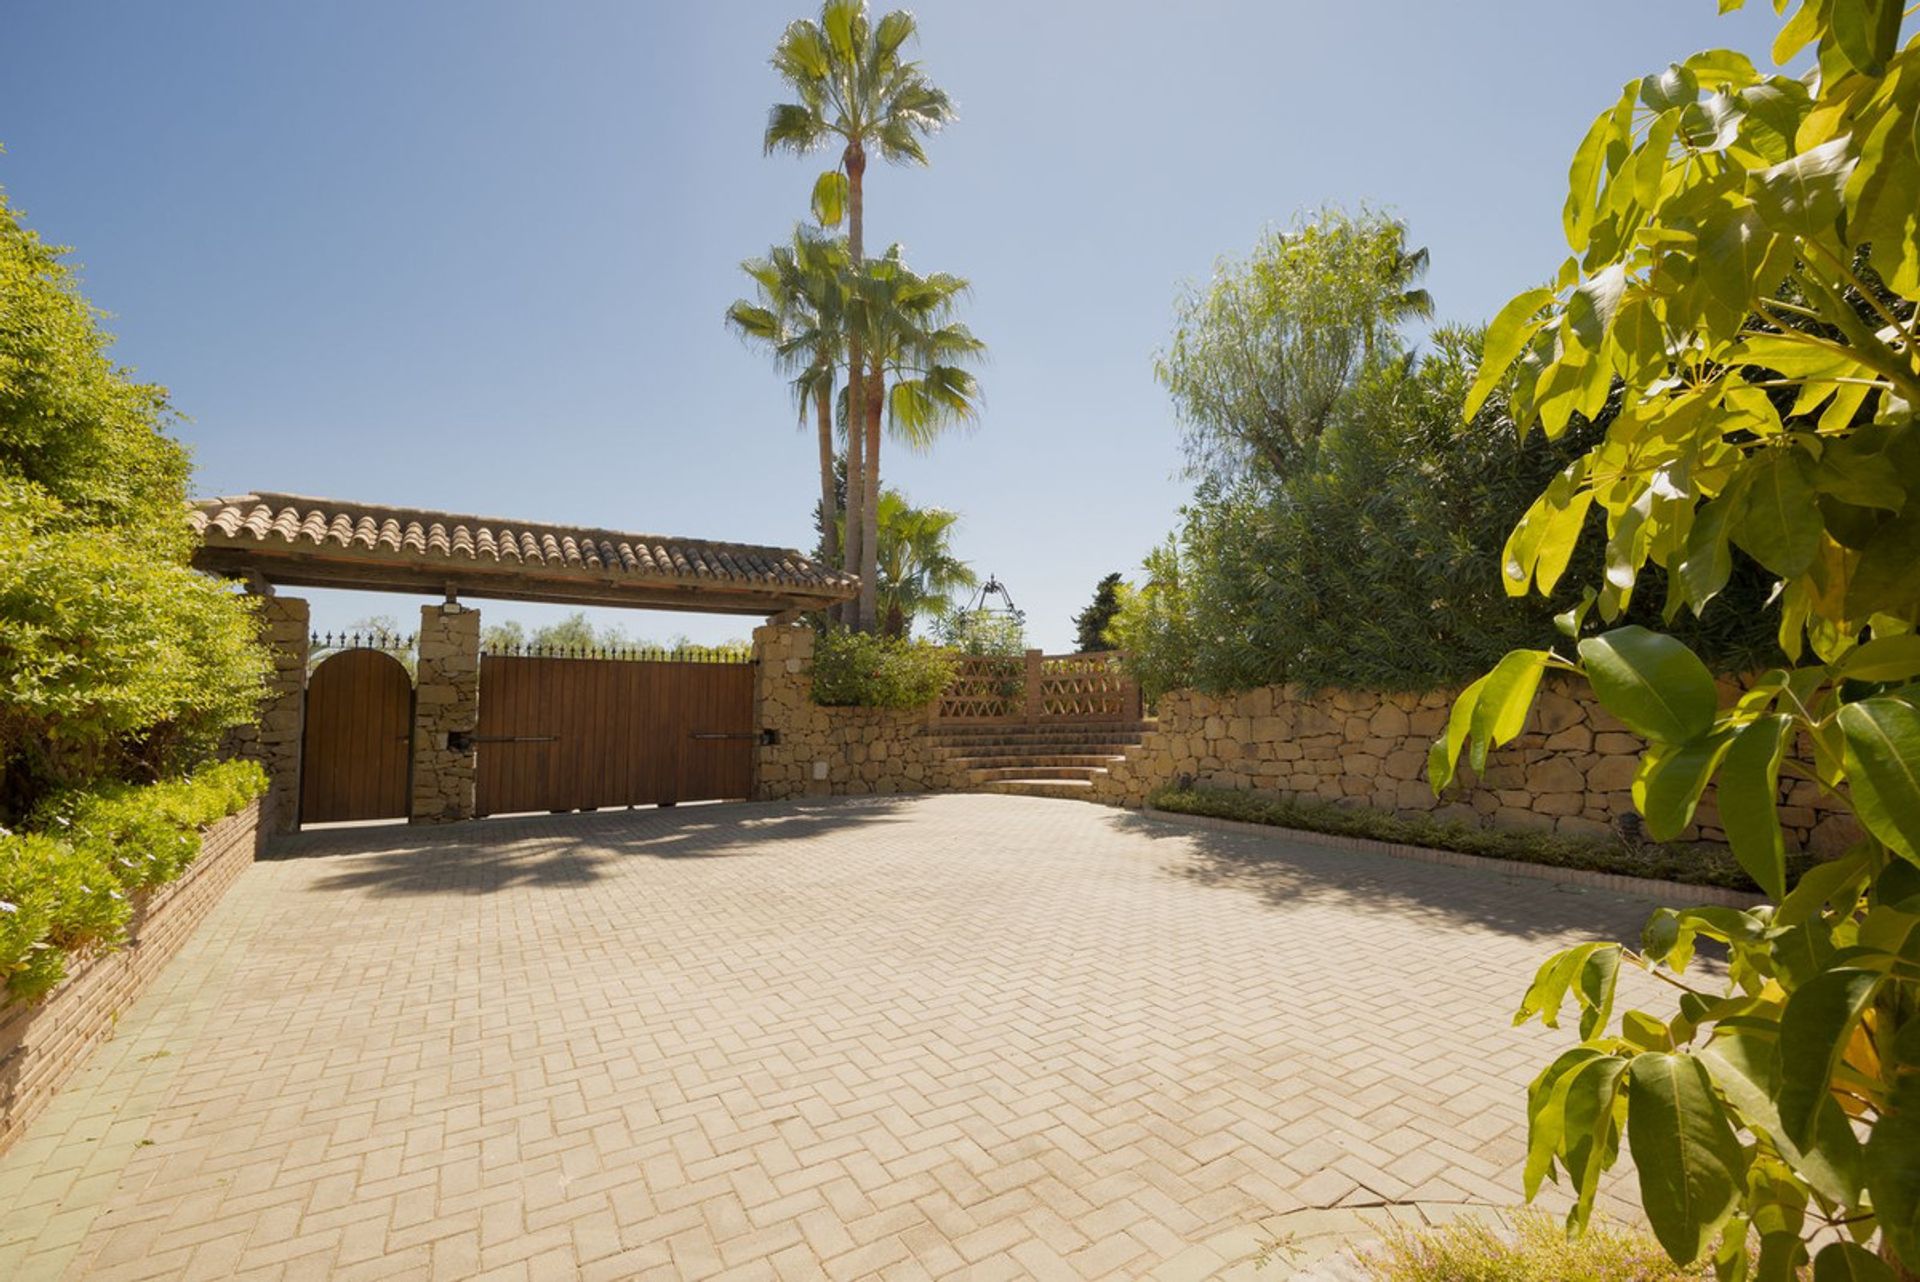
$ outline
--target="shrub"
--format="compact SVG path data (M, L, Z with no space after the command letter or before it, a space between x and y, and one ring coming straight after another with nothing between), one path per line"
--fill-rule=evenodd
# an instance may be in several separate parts
M163 389L133 382L107 355L108 340L56 252L25 228L0 194L0 822L16 822L56 791L118 780L147 780L177 774L209 756L224 728L253 719L268 664L248 604L230 587L191 570L192 534L183 517L188 471L186 451L164 433L170 414Z
M907 709L920 708L937 700L953 678L956 665L946 652L928 643L834 628L819 634L815 649L812 692L815 702L822 705Z
M1759 889L1728 852L1718 846L1666 844L1629 845L1623 841L1584 839L1532 831L1477 827L1470 824L1300 799L1291 800L1247 791L1202 787L1184 788L1160 788L1148 798L1148 805L1160 810L1459 852L1507 861L1587 870L1755 892ZM1795 877L1813 862L1810 856L1794 855L1790 875Z
M1558 636L1553 616L1578 603L1582 577L1601 572L1599 542L1586 544L1566 588L1554 597L1514 598L1502 587L1494 552L1543 487L1574 458L1602 439L1611 411L1551 442L1537 433L1516 450L1517 430L1500 397L1463 423L1458 411L1479 357L1478 336L1443 328L1421 361L1380 365L1344 396L1325 431L1283 476L1269 470L1204 486L1184 510L1178 534L1147 560L1145 583L1126 597L1113 630L1147 696L1185 686L1219 692L1282 682L1381 691L1420 691L1467 684L1513 648L1551 644ZM1754 671L1776 656L1766 596L1772 585L1751 561L1740 557L1727 592L1700 619L1679 621L1689 640L1723 671ZM1645 622L1658 619L1657 596L1647 596L1637 608Z
M1442 1227L1417 1229L1401 1225L1390 1226L1378 1247L1363 1251L1357 1261L1365 1277L1375 1282L1675 1282L1712 1276L1706 1264L1685 1268L1672 1263L1651 1234L1605 1224L1593 1225L1583 1237L1572 1240L1545 1214L1530 1213L1517 1216L1512 1235L1503 1235L1481 1220L1464 1217Z
M142 787L120 785L100 793L72 793L48 801L40 816L45 833L0 835L0 983L8 1002L38 1000L64 977L66 958L117 945L132 908L132 894L177 878L199 852L201 830L237 811L266 790L265 773L253 762L228 762L207 766L191 777Z

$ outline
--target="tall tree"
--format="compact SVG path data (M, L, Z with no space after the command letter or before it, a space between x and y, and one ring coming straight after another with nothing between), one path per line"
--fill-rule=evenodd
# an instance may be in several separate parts
M1106 637L1107 629L1120 608L1120 594L1123 577L1118 571L1103 577L1097 584L1093 599L1087 607L1075 615L1073 621L1076 631L1076 648L1081 654L1114 649L1113 645Z
M902 48L917 33L914 17L903 11L890 12L873 24L864 0L825 0L817 20L797 19L780 36L771 63L797 98L771 107L762 143L768 154L780 149L804 155L836 143L840 149L836 167L821 175L813 188L813 212L825 226L847 221L849 254L856 273L864 263L864 179L870 148L892 163L928 163L920 141L952 120L955 111L947 94L928 81L917 62L902 58ZM870 507L877 499L877 482L867 482L849 432L849 504ZM872 563L873 548L861 545L872 521L851 520L842 564L852 572ZM849 424L867 423L867 381L853 376L848 383ZM850 335L849 369L866 369L858 335ZM869 606L865 626L873 626Z
M898 243L881 258L867 263L854 279L849 306L849 348L863 353L862 376L849 378L852 385L866 385L862 406L865 466L861 479L865 492L859 515L867 526L861 537L859 627L871 632L878 624L878 558L879 462L883 425L910 448L925 449L947 428L976 418L979 399L977 380L963 365L984 353L984 346L965 325L952 319L957 302L970 288L965 279L942 272L921 276L906 265Z
M953 552L950 540L960 518L959 513L941 508L914 508L899 490L883 490L877 509L879 611L884 631L891 636L904 636L917 616L950 611L954 593L973 588L979 582L973 569Z
M1364 209L1355 214L1327 207L1285 232L1268 232L1244 260L1223 259L1206 289L1189 289L1180 301L1173 341L1156 362L1156 374L1172 396L1182 427L1190 474L1220 483L1281 475L1298 466L1367 368L1402 351L1399 329L1407 320L1431 314L1432 299L1415 285L1427 266L1426 251L1408 249L1404 223Z
M768 346L782 370L793 374L792 386L799 419L804 424L811 409L816 423L820 479L819 522L826 544L822 553L829 562L835 558L840 486L834 438L834 409L837 374L846 357L845 308L851 262L845 241L795 229L791 243L773 247L765 257L747 260L740 266L756 286L757 301L737 300L727 311L727 322L746 339Z

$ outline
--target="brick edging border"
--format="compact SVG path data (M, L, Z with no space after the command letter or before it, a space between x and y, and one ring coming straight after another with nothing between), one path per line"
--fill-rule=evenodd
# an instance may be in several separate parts
M1720 887L1500 859L1406 844L1243 821L1165 811L1143 806L1137 813L1166 823L1282 838L1338 849L1356 850L1427 863L1526 877L1545 881L1618 892L1668 903L1721 906L1744 910L1766 902L1764 896Z
M0 1154L8 1149L100 1045L111 1038L121 1013L144 993L260 851L262 804L258 799L234 815L204 829L202 850L177 880L161 885L137 900L123 947L86 957L39 1004L0 1008Z

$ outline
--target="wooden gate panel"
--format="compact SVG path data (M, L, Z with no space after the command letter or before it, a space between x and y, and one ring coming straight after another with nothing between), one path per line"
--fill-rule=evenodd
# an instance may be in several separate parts
M752 669L749 665L505 656L482 656L476 800L479 813L577 810L713 799L741 799L750 795L752 775Z
M406 668L392 655L374 649L349 649L325 658L309 677L303 733L300 822L311 823L406 817L409 811L413 686Z

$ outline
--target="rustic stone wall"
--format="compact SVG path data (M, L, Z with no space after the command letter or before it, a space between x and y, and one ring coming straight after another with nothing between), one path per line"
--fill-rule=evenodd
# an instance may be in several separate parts
M125 947L70 964L68 977L38 1004L0 1007L0 1152L7 1150L98 1045L112 1035L116 1021L188 939L254 858L263 834L263 802L257 802L205 832L201 852L179 879L137 896Z
M237 727L226 736L223 755L260 762L267 774L270 786L263 803L263 823L270 833L290 833L297 825L305 692L309 651L310 622L308 601L298 598L270 596L258 598L260 635L272 654L272 666L257 725Z
M755 725L775 733L777 742L756 747L755 797L761 801L817 796L881 795L956 789L965 785L964 772L949 764L930 739L931 709L910 711L820 707L812 701L811 690L814 632L806 626L769 625L754 631L755 675Z
M1220 697L1179 690L1160 699L1157 727L1094 787L1095 800L1140 807L1154 789L1188 779L1201 786L1269 792L1289 799L1317 800L1501 827L1541 829L1582 837L1606 836L1634 811L1630 790L1643 742L1601 708L1582 684L1551 674L1519 740L1491 754L1483 776L1464 768L1461 779L1440 798L1432 796L1426 775L1428 747L1443 730L1455 694L1397 695L1331 690L1310 694L1295 687L1271 686ZM1840 852L1856 838L1851 820L1806 781L1784 781L1782 818L1790 846L1824 856ZM1682 840L1724 841L1711 790Z
M476 750L470 742L459 748L449 741L454 737L473 734L478 727L480 616L477 610L449 603L422 607L419 633L413 740L411 823L438 823L472 818L475 814Z

